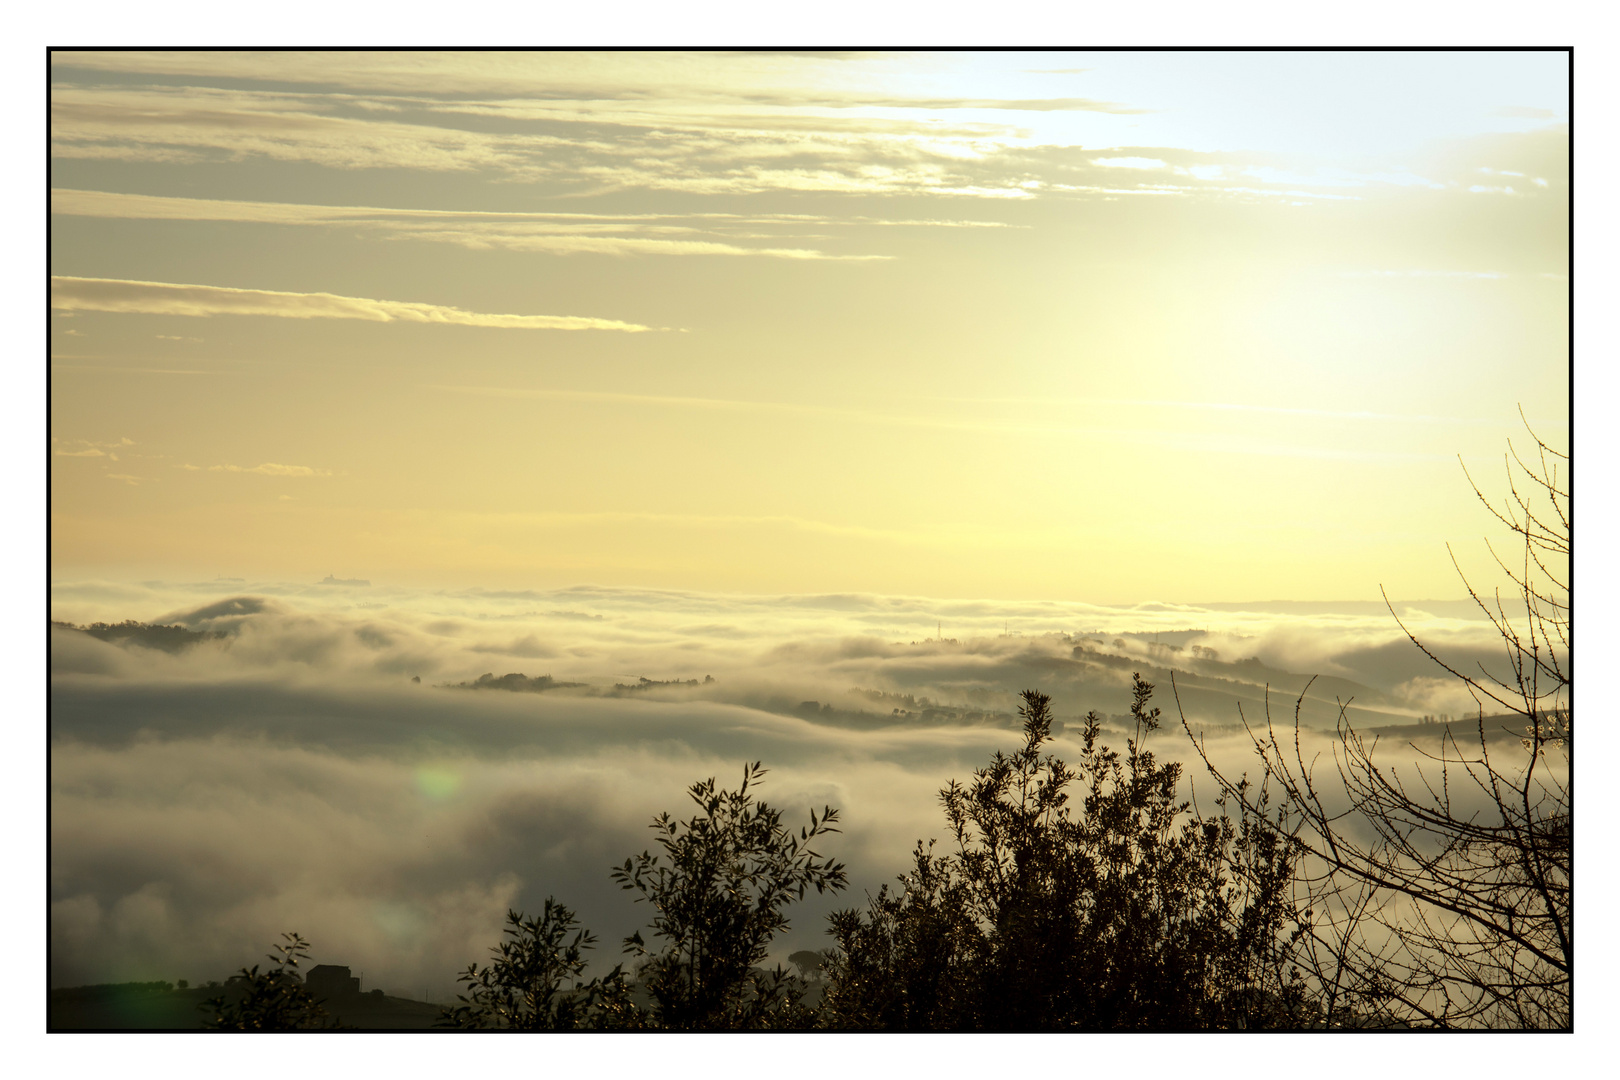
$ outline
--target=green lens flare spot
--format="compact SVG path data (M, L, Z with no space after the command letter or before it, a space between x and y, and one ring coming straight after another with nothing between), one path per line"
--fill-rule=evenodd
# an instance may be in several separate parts
M459 772L447 768L432 766L420 766L415 771L415 781L418 791L429 800L436 802L444 801L454 796L462 786L463 778Z

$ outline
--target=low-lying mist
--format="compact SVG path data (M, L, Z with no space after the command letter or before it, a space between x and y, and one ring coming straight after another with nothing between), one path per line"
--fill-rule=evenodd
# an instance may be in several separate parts
M772 956L826 946L825 913L855 903L903 870L914 842L944 835L937 790L1018 743L1017 692L1032 687L1051 694L1061 725L1051 749L1077 757L1076 720L1092 709L1105 717L1110 742L1123 747L1133 671L1154 683L1165 721L1149 748L1185 763L1190 793L1215 794L1180 725L1177 702L1219 766L1236 774L1254 765L1241 719L1293 721L1296 698L1316 674L1299 708L1309 752L1330 756L1340 707L1359 729L1387 729L1402 754L1430 715L1470 716L1477 707L1410 643L1389 612L1368 605L1203 607L1151 604L1132 608L852 595L753 597L586 587L545 592L458 592L237 582L182 585L81 582L54 586L51 638L51 985L183 978L202 983L258 961L283 929L312 940L316 962L346 964L389 994L450 1000L457 971L488 956L509 907L533 911L548 894L573 907L599 936L596 967L618 962L619 940L647 918L609 878L609 868L652 844L647 824L660 811L687 816L686 787L709 775L733 786L746 760L772 769L761 794L797 826L811 807L838 807L843 831L823 848L849 865L850 892L802 902ZM1407 627L1455 663L1495 662L1501 651L1491 627L1458 604L1395 605Z

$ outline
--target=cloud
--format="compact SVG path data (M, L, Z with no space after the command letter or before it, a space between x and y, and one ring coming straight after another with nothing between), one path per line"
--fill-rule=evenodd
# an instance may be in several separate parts
M76 371L111 371L123 373L159 375L213 375L219 372L199 369L167 369L136 367L116 365L66 364L57 362L66 358L53 356L52 361L53 368Z
M134 441L122 436L119 440L111 442L96 442L92 440L76 439L69 442L80 444L84 448L70 451L53 446L53 454L57 456L74 457L97 457L106 456L118 461L115 451L122 450L137 445ZM51 440L54 445L59 440L53 435Z
M642 332L653 328L636 324L588 317L566 316L487 314L433 304L348 297L327 293L301 293L112 279L51 276L51 305L56 309L205 317L230 314L301 318L330 318L520 329L603 330Z
M1421 416L1244 406L1231 404L1091 398L933 398L937 401L957 401L982 406L991 404L1080 405L1092 415L1076 420L1045 420L1048 410L1020 410L1009 416L985 415L983 408L964 415L872 410L786 402L694 397L538 387L513 387L424 384L424 390L496 398L583 401L677 409L779 414L832 421L1046 439L1094 441L1105 438L1117 444L1175 447L1189 452L1385 461L1449 460L1448 455L1394 450L1309 446L1296 441L1273 440L1248 429L1220 432L1151 428L1130 424L1116 407L1123 405L1155 410L1170 407L1226 412L1256 412L1281 415L1317 415L1407 423L1431 418Z
M1283 153L1197 154L1171 146L1127 145L1146 136L1134 118L1153 111L1128 100L1001 94L1002 80L985 81L967 67L954 69L952 86L981 92L950 95L910 92L918 86L881 53L839 61L807 55L729 56L724 64L693 54L418 55L289 53L219 54L124 53L52 54L52 151L56 156L156 162L236 162L252 159L312 163L328 168L463 172L548 185L550 193L592 196L630 189L699 193L829 192L1027 200L1039 197L1104 198L1154 192L1129 185L1132 158L1161 175L1189 164L1188 183L1160 190L1190 197L1290 203L1325 197L1322 189L1439 185L1424 172L1333 170ZM559 252L764 254L784 258L851 257L803 243L754 244L720 235L680 237L625 226L617 236L579 235L533 223L521 230L489 223L430 237L441 242L517 246ZM1508 106L1500 116L1543 119L1541 110ZM1548 125L1527 137L1550 134L1567 148L1567 133ZM1258 169L1259 183L1233 184L1246 169ZM1164 142L1186 137L1164 128Z
M521 54L489 54L474 64L452 54L424 56L402 63L400 56L348 54L337 64L313 54L286 54L284 63L266 64L257 54L219 52L208 57L156 52L134 53L113 57L103 53L55 53L52 60L58 86L72 85L73 69L113 73L148 73L185 78L194 85L211 78L250 78L287 85L341 86L384 102L413 103L422 100L422 86L433 85L446 101L477 108L498 104L539 109L558 104L647 110L700 104L720 117L743 108L792 110L843 109L1078 111L1134 115L1155 111L1123 103L1074 96L1046 98L938 96L888 93L866 89L835 90L833 81L815 76L828 70L826 54L772 52L727 54L727 63L717 64L699 54L675 54L652 61L643 54L634 62L598 55L548 56L543 64ZM882 65L884 56L865 52L837 59ZM1087 69L1060 69L1059 73L1079 74Z
M1350 278L1378 278L1382 277L1475 280L1500 280L1510 275L1493 271L1458 271L1407 269L1400 270L1346 271L1339 276Z
M554 93L535 92L551 73L530 68L500 97L451 96L448 81L433 95L382 92L376 83L352 95L228 86L87 83L59 77L52 91L53 155L185 163L260 157L340 168L395 168L422 171L482 171L530 181L558 182L588 195L627 188L707 193L806 191L1028 199L1036 182L1020 152L1032 142L1020 114L1078 112L1123 114L1135 111L1128 105L1077 98L1029 99L900 97L858 92L808 92L804 84L726 89L713 84L712 72L687 66L673 85L605 89L601 71ZM596 250L608 245L604 239L485 228L499 243L525 242L558 250ZM624 237L618 248L683 252L678 238ZM779 258L824 256L801 245L771 245ZM966 110L985 113L966 122L939 116ZM383 71L360 60L355 73Z
M968 110L995 110L1047 112L1056 111L1097 112L1119 115L1144 115L1156 110L1135 107L1121 103L1074 97L1034 99L906 98L875 98L851 94L840 97L806 98L803 103L812 106L835 107L857 107L939 111Z
M1167 162L1158 159L1137 157L1120 157L1116 158L1103 158L1091 159L1091 164L1107 168L1122 168L1144 170L1153 170L1167 168Z
M250 473L269 476L300 477L318 476L322 477L331 476L331 471L326 469L318 469L306 466L264 463L257 466L246 468L230 464L209 466L207 471L220 471L234 473ZM182 467L195 471L195 467L189 466Z
M1194 691L1223 694L1226 703L1262 700L1266 686L1294 694L1310 672L1343 682L1320 700L1328 707L1340 691L1373 714L1405 715L1399 685L1431 670L1382 605L1140 605L1119 609L1086 604L936 599L862 594L744 597L685 592L585 587L555 590L427 592L379 584L338 593L315 584L223 585L246 592L220 594L221 585L205 583L135 590L58 586L52 616L74 623L143 621L229 635L228 649L198 651L163 677L323 680L341 672L343 685L393 686L414 673L433 683L470 681L489 671L493 654L513 659L497 676L516 673L524 657L546 662L522 675L579 683L592 693L643 679L673 685L713 675L704 699L749 708L795 707L803 700L835 701L853 717L866 690L923 694L943 708L1003 711L1025 685L1062 686L1066 705L1084 711L1086 697L1121 686L1120 664L1133 664L1162 683L1176 667ZM1461 603L1396 605L1409 625L1469 666L1495 643L1490 628Z
M58 157L125 160L180 164L249 157L310 162L333 168L405 167L425 171L445 172L521 168L527 155L564 140L497 136L368 116L358 107L352 116L333 114L335 100L319 94L307 95L200 87L90 88L57 85L51 93L52 153Z
M1096 708L1120 744L1133 669L1159 684L1155 701L1173 718L1172 667L1182 703L1222 767L1239 773L1251 763L1237 716L1289 718L1306 670L1326 670L1306 702L1305 752L1325 751L1336 698L1356 697L1357 722L1375 725L1441 709L1460 712L1387 614L1365 609L1253 610L1158 604L1119 608L1080 604L846 594L756 597L588 586L551 590L423 590L384 586L338 593L310 584L145 584L86 582L53 585L52 617L81 623L135 618L207 635L176 653L105 642L64 627L51 627L52 985L162 978L217 979L258 957L282 930L296 929L315 943L315 959L364 969L369 986L451 997L455 972L488 955L508 906L533 912L548 894L570 904L601 937L598 965L617 960L616 942L646 918L608 878L608 866L645 847L652 815L683 812L686 786L711 774L731 783L744 759L773 769L762 794L792 821L826 803L843 810L842 830L827 851L850 865L852 892L798 904L776 954L826 946L824 915L899 874L913 841L946 835L935 793L1016 742L1016 692L1030 685L1051 692L1062 726L1052 750L1074 760L1076 718ZM1407 612L1411 625L1453 657L1485 656L1490 630L1458 608ZM1191 762L1191 748L1173 720L1150 741L1156 752ZM545 693L468 692L435 685L479 681ZM490 647L546 657L491 669Z
M149 970L196 981L221 977L258 956L283 928L294 926L315 944L316 959L365 970L368 986L452 996L456 971L488 954L509 906L533 912L547 894L571 904L603 939L593 958L604 967L618 957L617 941L646 917L608 877L610 864L647 846L646 825L660 811L684 812L686 785L711 774L730 784L748 750L776 763L761 794L797 821L810 805L838 804L848 823L835 851L863 877L888 878L918 832L936 832L932 776L883 761L883 746L806 753L785 725L727 716L722 740L692 744L690 715L648 722L662 707L627 701L614 710L572 710L592 725L629 735L579 746L580 725L559 724L542 695L466 694L437 706L458 718L499 716L512 737L504 747L474 752L458 745L408 751L395 744L301 747L272 734L274 711L317 708L340 728L370 727L406 699L362 705L329 696L294 696L266 687L271 712L254 715L262 733L189 733L168 724L147 742L122 746L71 738L58 742L53 760L53 985L134 978ZM793 930L778 943L778 951L825 944L824 912L848 898L828 897L795 906ZM401 737L423 737L420 714L407 707ZM192 713L199 695L180 690L161 699ZM62 699L78 714L83 703L69 690ZM982 743L961 756L972 761L990 749Z
M257 202L127 194L73 189L52 189L52 214L141 220L212 221L373 229L379 237L449 243L471 248L501 248L567 254L588 252L615 255L718 255L820 260L866 261L890 258L871 254L834 254L807 247L763 246L741 243L727 231L767 227L790 237L795 232L843 221L804 215L542 213L441 210ZM999 226L999 222L893 221L884 224L959 226ZM709 233L708 239L679 235Z
M395 95L350 96L231 88L59 84L52 91L52 153L59 157L186 163L258 157L347 169L396 168L423 171L486 171L529 180L558 180L598 191L629 187L685 191L758 191L927 192L989 196L1028 195L998 165L995 141L1018 137L1012 125L933 124L925 107L910 109L919 115L888 118L842 115L861 100L806 107L801 92L729 102L702 93L696 101L656 94L630 99L524 97L504 100L403 99Z

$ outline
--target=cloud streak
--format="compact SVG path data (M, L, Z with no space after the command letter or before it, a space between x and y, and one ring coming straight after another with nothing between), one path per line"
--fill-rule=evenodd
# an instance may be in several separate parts
M575 316L489 314L441 305L343 296L324 292L305 293L115 279L52 276L51 281L51 306L56 310L91 311L207 317L219 315L248 315L303 319L325 318L515 329L649 331L655 328L621 321Z
M249 473L269 476L292 477L332 476L331 470L298 465L289 465L273 463L264 463L253 467L243 467L229 464L208 466L208 471L236 473ZM190 465L183 468L196 469Z
M741 243L727 232L766 228L785 232L784 239L807 227L832 225L830 220L807 215L665 214L602 214L477 211L281 203L142 195L71 189L52 189L52 214L70 216L137 220L200 221L370 229L383 238L448 243L475 249L495 248L563 254L752 256L804 260L870 261L891 258L875 254L836 254L809 247L757 246ZM994 226L1000 223L924 221L881 224Z
M1312 445L1294 436L1274 440L1248 429L1219 432L1145 430L1120 422L1114 406L1125 405L1148 409L1181 408L1220 412L1254 412L1280 415L1331 416L1354 420L1419 421L1436 418L1243 406L1208 403L1091 398L1059 399L934 398L977 405L1018 403L1048 406L1067 401L1095 409L1095 419L1087 423L1045 421L1027 412L1006 418L979 414L950 416L871 410L776 401L709 398L566 389L425 384L425 390L494 398L579 401L742 414L770 414L873 425L1064 440L1108 438L1116 443L1160 447L1173 446L1196 452L1347 460L1390 461L1449 460L1449 454Z
M1467 186L1425 164L1421 173L1362 154L1331 168L1284 136L1192 142L1174 118L1195 101L1134 103L1122 85L1105 97L1045 96L1049 81L974 75L975 61L964 61L950 81L960 95L915 80L906 59L873 54L848 62L815 57L678 54L416 55L305 53L203 55L132 53L53 54L52 149L58 157L167 163L267 161L312 163L330 169L398 169L442 174L479 172L549 186L547 194L592 195L633 190L717 194L813 192L1013 199L1110 199L1133 195L1292 203L1359 197L1330 190L1356 187L1371 195L1413 185L1465 194ZM639 235L619 239L560 236L553 230L483 229L501 243L541 250L687 253L679 238ZM780 258L830 257L813 246L785 243L769 253ZM1507 109L1527 126L1546 131L1553 115ZM437 239L475 245L478 236L459 233ZM1228 145L1248 146L1243 153L1210 150ZM1494 153L1483 163L1512 164Z
M1023 200L1054 194L1082 197L1153 193L1246 200L1350 198L1306 189L1387 182L1381 175L1261 174L1255 187L1253 170L1270 168L1251 155L1212 155L1119 144L1130 129L1112 126L1082 138L1066 128L1035 132L1031 117L1088 117L1113 125L1140 109L1086 99L941 99L865 93L808 93L804 85L766 90L707 85L698 68L687 68L678 87L629 91L600 84L539 88L546 75L529 70L524 89L503 97L404 96L372 86L351 95L230 87L88 84L59 80L52 89L52 152L61 157L182 163L251 159L306 162L334 169L393 168L440 173L482 171L589 195L637 189L709 194L792 192L906 194ZM485 226L483 242L557 250L604 250L608 240ZM1147 163L1185 177L1183 184L1130 183L1130 170L1110 165ZM615 250L684 253L677 238L622 237ZM815 249L793 244L768 252L783 258L829 257ZM471 244L481 242L472 229L437 238Z

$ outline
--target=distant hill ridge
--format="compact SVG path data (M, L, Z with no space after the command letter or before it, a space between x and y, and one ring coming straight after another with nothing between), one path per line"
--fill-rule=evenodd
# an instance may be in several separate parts
M231 986L180 987L163 981L89 985L49 990L47 1031L203 1031L206 1016L201 1007L211 997L232 992ZM349 1030L427 1030L433 1027L444 1006L438 1004L387 995L380 991L336 995L323 1002L338 1028Z
M52 620L51 626L83 633L109 643L117 645L131 644L176 654L203 641L228 639L231 635L225 631L204 631L192 630L180 625L159 625L130 620L114 624L99 622L81 626L72 623Z

